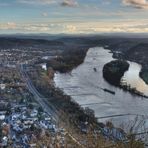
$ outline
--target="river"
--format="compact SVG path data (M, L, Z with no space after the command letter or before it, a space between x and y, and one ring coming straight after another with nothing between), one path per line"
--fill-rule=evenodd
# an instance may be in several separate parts
M121 89L113 86L106 82L103 77L102 71L104 64L113 60L112 55L109 50L107 50L101 47L94 48L90 48L87 53L84 62L75 69L74 68L70 74L67 73L65 74L56 73L54 77L55 86L61 89L67 94L69 95L77 102L83 107L89 107L95 111L95 116L99 118L97 119L104 122L107 120L111 120L116 125L120 126L134 119L137 115L141 116L142 115L147 116L148 110L148 99L145 99L138 96L133 95L128 92L124 91ZM129 70L125 74L123 78L126 82L132 86L137 88L137 90L147 93L148 91L148 86L144 82L139 76L139 71L141 70L141 66L138 64L133 62L129 62L130 64ZM103 91L100 87L109 89L117 93L114 95ZM118 115L115 117L109 117L107 116ZM94 72L94 66L98 70ZM124 116L117 116L122 115ZM107 118L100 118L105 117Z

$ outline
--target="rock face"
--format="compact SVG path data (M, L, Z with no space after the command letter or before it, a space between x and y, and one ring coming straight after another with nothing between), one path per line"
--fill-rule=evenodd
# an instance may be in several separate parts
M127 71L129 67L129 63L125 61L117 60L113 60L115 61L112 61L104 65L103 70L103 76L107 82L108 81L110 84L118 86L120 85L120 81L125 72L126 71Z

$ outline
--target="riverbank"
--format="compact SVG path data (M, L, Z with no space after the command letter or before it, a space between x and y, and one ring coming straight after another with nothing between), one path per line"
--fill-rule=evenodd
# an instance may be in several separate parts
M116 148L125 147L126 144L127 148L131 146L140 148L139 147L143 148L143 143L140 141L135 140L134 135L132 135L132 134L128 136L121 128L116 128L111 122L101 123L97 121L97 118L95 118L94 113L91 109L87 108L83 108L77 103L69 96L65 94L60 90L54 87L53 82L52 84L53 76L54 72L53 69L49 68L47 73L41 69L37 66L38 67L34 67L34 69L29 75L38 91L46 97L47 97L48 101L56 108L59 116L59 125L63 124L62 125L66 130L67 131L73 135L80 138L77 140L82 142L82 141L86 140L86 146L91 145L93 144L95 148L97 148L99 143L100 146L112 146ZM112 141L116 141L116 143L112 143ZM122 142L127 140L127 143ZM90 137L93 139L88 139L88 137Z
M146 84L148 84L148 71L147 64L148 66L148 61L147 57L148 53L147 49L148 45L147 43L143 44L139 44L134 47L130 49L125 53L124 58L125 59L132 61L133 61L140 64L141 66L142 64L142 68L139 74L139 76L143 79Z
M118 87L115 87L106 82L103 78L102 74L102 70L104 65L112 60L114 60L112 57L112 53L109 52L109 50L103 50L105 49L101 47L97 47L95 48L90 48L84 61L81 65L76 68L70 73L64 73L62 74L58 72L56 72L54 79L55 85L67 94L71 96L74 100L84 107L88 107L94 110L95 112L96 117L102 117L108 115L125 114L129 114L146 115L146 111L145 113L144 110L147 110L147 99L143 99L137 95L132 93L130 93L126 90L127 91L124 91ZM127 84L131 84L134 83L131 87L135 87L139 90L143 91L145 86L143 81L139 77L138 75L141 68L141 66L137 64L132 62L127 62L131 65L125 77L124 81L125 83L127 79ZM124 122L125 124L129 122L129 120L131 120L136 117L132 115L129 119L128 116L125 116L121 118L113 118L113 121L117 127L120 127L120 124ZM105 88L110 91L115 92L115 96L103 90L103 88ZM104 122L109 119L104 119L103 122ZM96 72L94 71L94 67L96 68ZM143 109L141 109L141 106L143 106ZM134 72L134 77L133 75Z
M148 42L147 44L148 39L147 38L135 39L131 38L127 38L121 39L119 38L120 41L115 43L113 42L109 42L109 39L106 39L107 48L111 50L113 53L113 57L117 59L122 59L138 63L138 64L142 65L142 68L140 73L139 74L140 77L144 80L147 85L148 83L148 67L147 69L148 61L148 57L147 59L148 52L147 47L148 49ZM115 40L114 38L113 41Z
M85 123L87 120L88 124L87 123L88 128L92 127L93 128L97 126L97 119L95 118L94 111L90 109L86 108L86 109L83 108L69 96L67 95L61 90L55 87L53 80L55 72L57 71L62 73L66 73L71 71L74 68L83 63L85 57L88 50L88 49L79 47L75 50L69 52L69 50L65 50L61 55L57 56L56 57L49 60L47 64L47 71L42 70L40 66L37 66L35 71L30 74L30 76L32 79L38 91L46 97L49 98L50 96L50 101L57 109L58 110L63 113L67 115L70 122L70 124L72 124L76 127L81 127L80 125Z
M62 54L57 56L56 57L52 59L47 62L47 67L52 67L54 71L59 71L57 72L64 73L69 72L75 68L82 63L83 63L84 59L89 48L89 46L85 46L87 47L79 47L75 49L71 49L71 51L67 50L64 50Z
M97 148L99 144L101 146L106 146L110 145L115 147L116 148L121 148L119 147L126 145L121 141L123 140L127 140L126 137L127 139L125 132L121 129L119 129L115 128L111 122L103 123L99 123L96 118L95 119L94 113L91 109L87 108L83 108L77 103L69 96L65 94L60 90L54 87L54 86L52 82L52 78L53 70L51 69L48 70L48 73L46 73L39 68L41 67L33 67L36 69L29 74L32 80L38 91L42 93L44 96L48 98L48 100L57 110L59 118L59 125L66 129L71 134L76 136L76 139L81 142L85 141L85 144L81 144L83 148L83 145L87 147L89 145ZM136 140L134 140L132 144L133 145L138 146L137 145L141 146L144 145L140 142L136 142ZM112 141L116 141L118 143L112 143ZM92 137L89 140L88 137ZM128 145L129 143L125 144ZM77 139L78 136L79 139ZM117 132L112 132L115 131ZM130 142L130 137L129 140Z

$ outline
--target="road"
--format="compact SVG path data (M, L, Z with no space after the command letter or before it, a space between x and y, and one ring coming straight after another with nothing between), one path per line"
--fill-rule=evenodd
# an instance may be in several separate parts
M25 81L27 87L30 92L34 95L34 99L38 102L45 112L52 116L52 118L57 124L58 122L58 121L60 117L58 117L58 112L56 108L51 104L50 103L47 99L48 98L46 98L37 91L29 77L26 71L26 69L24 65L22 63L19 67L21 75L22 75L22 77ZM73 137L66 129L67 136L68 134L70 138L78 145L79 145L79 147L83 148L83 145L76 139L78 138Z
M25 81L26 85L28 89L34 96L34 98L40 105L47 114L52 115L53 118L56 122L58 119L58 114L56 108L51 104L50 103L47 99L48 98L46 98L37 91L29 77L26 71L26 69L25 65L22 64L18 67L20 67L20 71L22 76Z

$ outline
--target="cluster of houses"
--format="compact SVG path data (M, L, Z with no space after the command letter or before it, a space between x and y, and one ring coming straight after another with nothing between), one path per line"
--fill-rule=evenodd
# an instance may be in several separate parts
M5 147L9 146L14 148L17 147L21 146L25 148L34 147L32 146L36 147L36 143L32 143L32 139L33 139L42 133L42 131L47 131L53 134L55 134L59 132L59 130L60 129L56 128L56 124L51 115L50 115L46 113L38 106L28 105L28 106L24 104L16 104L11 107L10 112L6 111L1 112L2 115L0 115L1 129L1 144L0 146ZM62 137L62 144L64 144L63 138L65 137Z
M108 138L113 140L114 141L120 141L127 142L127 140L126 133L121 129L113 127L111 128L107 126L106 126L102 128L101 131L102 135L104 135L108 140Z
M20 77L19 73L15 67L7 67L3 65L9 65L9 61L4 58L6 58L11 59L8 57L12 55L6 55L0 54L0 57L4 57L0 61L0 66L1 64L0 71L0 125L0 147L9 147L14 148L19 147L24 148L33 147L37 147L37 144L39 137L45 135L45 133L48 133L55 137L58 135L59 142L62 146L64 143L65 138L63 134L62 136L61 133L60 128L57 128L56 123L51 115L43 111L43 110L39 105L37 102L35 102L33 97L27 89ZM57 138L53 138L51 143L56 143L53 141L57 140ZM3 61L7 61L7 63L3 63ZM13 65L13 62L10 63Z
M0 65L1 67L10 68L16 68L16 65L23 61L24 61L30 57L30 56L30 55L25 52L25 50L23 53L23 50L15 49L0 49ZM31 54L31 56L31 58L32 56Z

